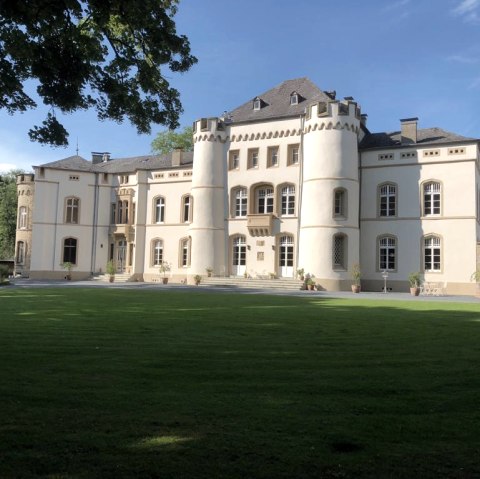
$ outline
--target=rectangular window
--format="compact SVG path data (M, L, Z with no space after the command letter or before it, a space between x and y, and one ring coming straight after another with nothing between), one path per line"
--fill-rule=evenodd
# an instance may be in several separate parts
M346 261L345 262L346 256L346 237L342 234L338 234L333 237L333 249L332 253L333 267L335 269L345 269Z
M388 217L396 215L396 185L387 184L380 187L380 194L379 217Z
M110 220L111 224L116 224L116 205L117 204L113 203L111 205L111 213Z
M384 237L379 239L379 269L383 271L385 270L390 271L394 271L396 268L396 240L391 237Z
M267 167L275 167L279 165L279 148L277 147L269 147L268 150L268 154Z
M435 237L431 237L425 238L424 243L424 270L427 272L437 272L441 270L441 241L439 237Z
M295 215L295 185L290 185L283 188L281 192L281 215Z
M431 215L440 215L441 211L441 188L440 183L431 182L424 185L424 216Z
M67 198L66 201L66 213L65 222L67 223L74 224L78 224L78 219L79 199L77 198Z
M300 148L299 144L288 145L288 161L287 163L290 167L290 165L297 165L299 162Z
M237 217L246 217L247 215L247 190L243 188L235 191L235 212L234 216Z
M342 188L334 190L334 212L333 216L336 218L346 218L346 191Z
M238 170L240 167L240 159L239 152L240 151L236 150L234 151L230 151L229 154L229 170Z
M273 213L274 200L273 193L273 188L262 188L257 191L257 213L262 214Z
M249 149L248 152L248 168L250 169L254 168L258 168L259 164L259 150L257 149Z

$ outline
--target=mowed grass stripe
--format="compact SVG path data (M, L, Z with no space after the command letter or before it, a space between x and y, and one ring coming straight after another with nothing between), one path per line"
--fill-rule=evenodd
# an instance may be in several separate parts
M480 474L479 410L480 382L478 377L480 310L476 304L459 304L322 299L318 296L296 298L234 294L217 294L138 290L55 288L20 290L5 288L0 291L0 394L3 402L0 411L0 477L158 477L167 478L190 477L306 477L473 477Z

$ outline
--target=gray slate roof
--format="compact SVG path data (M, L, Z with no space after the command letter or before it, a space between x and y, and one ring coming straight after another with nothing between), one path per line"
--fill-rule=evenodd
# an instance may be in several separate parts
M40 165L41 167L77 171L97 172L108 173L132 173L138 170L156 170L172 168L172 154L162 156L158 155L148 155L124 158L111 159L107 162L103 162L95 164L77 155L60 160ZM183 152L182 157L181 166L190 166L193 162L193 152Z
M434 128L420 129L417 130L417 145L428 144L438 144L454 142L477 141L475 138L466 137L435 127ZM384 133L372 133L366 136L362 141L359 149L381 148L385 148L405 146L413 146L413 144L401 144L401 131L394 131L396 132Z
M297 116L303 114L306 105L316 101L328 101L332 99L323 92L307 78L298 78L300 79L288 80L273 88L257 96L262 102L262 108L257 111L253 109L253 98L244 104L231 111L229 115L234 123ZM290 95L294 92L298 93L300 97L298 105L290 105Z

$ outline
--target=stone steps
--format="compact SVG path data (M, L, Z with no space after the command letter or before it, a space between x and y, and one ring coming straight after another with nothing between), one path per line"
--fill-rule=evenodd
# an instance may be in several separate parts
M211 286L241 288L266 289L276 289L296 291L300 289L303 283L302 281L294 279L287 279L283 278L275 279L248 278L232 277L204 277L202 279L201 284Z
M131 274L127 273L116 273L115 276L114 282L120 283L124 283L129 281L131 276ZM109 279L110 275L106 274L97 274L93 276L92 280L95 281L109 282Z

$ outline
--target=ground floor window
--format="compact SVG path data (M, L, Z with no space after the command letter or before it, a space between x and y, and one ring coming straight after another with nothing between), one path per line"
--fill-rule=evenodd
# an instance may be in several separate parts
M384 236L379 239L379 269L383 271L385 270L390 271L394 271L396 268L396 239L388 236Z
M441 241L440 237L434 236L430 236L425 238L424 239L424 271L428 272L441 271Z
M16 263L19 264L23 264L25 259L25 243L21 241L17 243L17 248Z
M163 260L163 241L159 239L153 241L153 265L155 266L159 266L162 264Z
M347 239L346 235L342 234L336 234L333 238L332 257L333 269L346 269L346 259Z
M67 238L64 240L63 249L63 262L69 262L73 264L77 264L77 239L73 238Z

